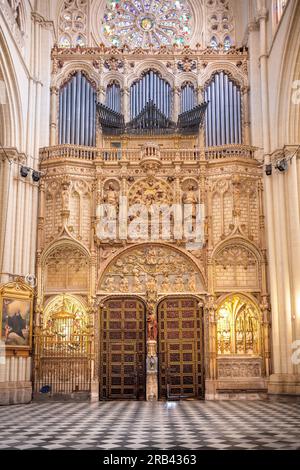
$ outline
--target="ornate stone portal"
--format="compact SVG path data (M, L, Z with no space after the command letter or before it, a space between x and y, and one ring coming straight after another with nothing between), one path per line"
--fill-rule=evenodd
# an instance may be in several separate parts
M139 135L105 135L98 129L97 146L57 145L57 136L52 132L52 146L41 150L42 181L40 187L37 266L37 302L39 312L51 301L62 294L70 294L82 300L89 314L93 328L91 374L91 395L98 399L101 379L101 348L105 325L101 308L108 300L134 298L145 304L145 323L147 379L147 399L157 399L158 350L160 334L157 310L162 299L196 299L203 307L204 362L206 398L219 398L229 391L250 390L265 390L270 367L270 352L269 341L270 313L267 288L262 179L262 169L255 157L255 149L247 145L247 94L243 94L242 108L244 144L205 147L203 128L197 135L171 134L154 135L149 142ZM188 56L193 65L188 73L195 85L201 102L205 86L217 70L223 70L242 90L248 85L247 68L247 53L233 49L227 52L216 50L165 49L170 67L165 67L165 57L158 52L117 50L104 47L84 50L84 59L80 50L53 49L53 61L62 65L53 71L53 86L60 87L69 76L70 70L82 68L97 91L99 101L104 102L105 85L114 80L120 81L119 67L104 67L105 61L121 61L124 72L122 80L124 112L128 114L128 87L144 72L143 62L147 59L146 69L159 70L163 78L172 83L174 116L179 114L179 96L177 92L186 81L186 67L177 67ZM194 222L198 203L203 206L201 242L194 243L185 233L176 238L171 229L169 238L165 238L159 221L159 229L154 235L146 228L144 237L133 239L129 232L119 230L125 219L125 225L136 222L131 213L120 223L124 197L129 205L143 204L149 221L153 215L153 204L170 206L175 204L179 213L185 203L192 208L191 213ZM109 207L113 207L116 217L116 237L99 233L99 225ZM237 302L231 324L224 316L223 306ZM53 122L58 110L57 96L53 95ZM43 316L36 315L36 324L45 329ZM175 217L169 222L173 229Z

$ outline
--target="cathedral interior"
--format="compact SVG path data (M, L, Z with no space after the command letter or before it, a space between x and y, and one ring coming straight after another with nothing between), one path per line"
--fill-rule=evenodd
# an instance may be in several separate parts
M45 403L64 400L73 405L116 400L155 402L196 400L232 402L299 397L300 393L300 0L23 0L0 0L0 400L0 405Z

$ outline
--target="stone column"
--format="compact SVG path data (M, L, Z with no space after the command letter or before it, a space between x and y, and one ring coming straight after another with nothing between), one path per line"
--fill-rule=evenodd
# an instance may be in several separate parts
M51 93L50 100L50 146L53 146L58 144L59 143L59 139L57 133L57 128L58 114L57 110L58 102L59 89L57 87L53 86L50 89L50 95Z
M249 88L250 87L246 86L242 88L242 95L243 111L244 139L244 144L246 145L250 145L250 125L249 104Z
M175 86L173 91L174 93L174 97L173 112L172 116L173 121L177 123L178 117L180 113L180 100L181 88L177 86Z
M147 347L146 370L146 401L156 401L158 398L158 368L157 345L157 341L149 339L147 341Z
M205 395L205 399L215 399L215 390L217 375L217 352L216 348L217 344L217 325L216 310L215 297L212 295L210 295L205 306L204 311L205 339L205 356L207 356L205 363L206 368Z

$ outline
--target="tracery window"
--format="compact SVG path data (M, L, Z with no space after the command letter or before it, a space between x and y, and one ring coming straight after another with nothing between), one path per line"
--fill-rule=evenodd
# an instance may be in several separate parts
M261 336L260 331L259 312L256 306L250 301L238 295L234 295L224 301L217 313L217 348L218 354L224 355L229 354L260 355L260 346Z
M131 47L141 47L146 48L150 46L159 47L162 45L170 45L174 44L182 46L188 43L192 32L192 17L190 8L187 0L107 0L107 6L102 24L102 29L106 38L110 44L115 46L120 47L126 44Z
M225 50L228 50L234 42L234 19L232 10L230 0L206 0L207 13L208 31L208 36L207 41L209 45L213 48L217 48L219 44L223 45Z
M88 0L65 0L62 5L59 20L59 43L60 47L74 47L79 46L84 47L87 43L87 26L88 4Z

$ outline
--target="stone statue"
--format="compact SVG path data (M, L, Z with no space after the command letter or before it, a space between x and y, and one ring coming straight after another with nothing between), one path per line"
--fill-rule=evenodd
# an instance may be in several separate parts
M117 193L112 183L109 183L107 191L105 198L105 202L110 205L116 206L117 208L118 204L118 198Z
M151 310L150 310L147 317L147 339L150 340L156 340L157 338L157 325L156 314Z
M196 204L198 201L198 199L195 193L195 188L193 185L189 185L189 186L186 192L184 193L183 198L183 202L186 204Z

